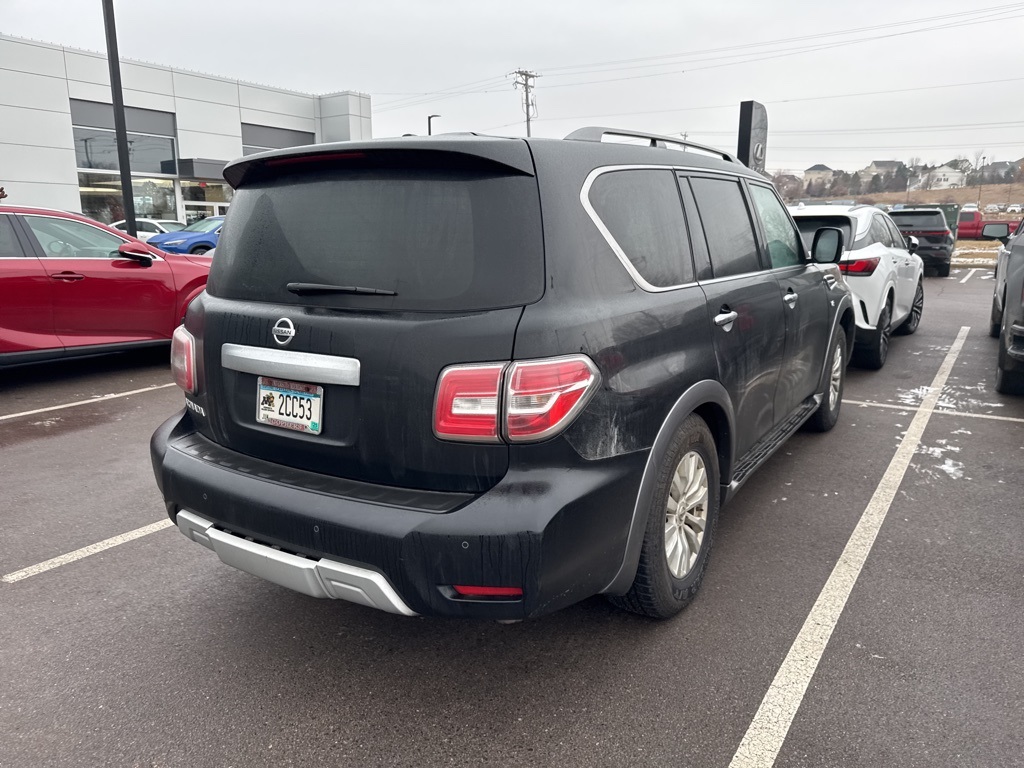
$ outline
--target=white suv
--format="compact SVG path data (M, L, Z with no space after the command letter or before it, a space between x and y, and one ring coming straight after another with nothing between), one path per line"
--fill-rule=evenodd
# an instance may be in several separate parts
M839 265L855 298L856 334L853 360L864 368L879 369L885 364L892 332L910 334L917 330L924 307L923 260L914 253L918 242L913 236L905 239L889 216L873 206L802 205L790 208L805 241L809 243L818 227L838 227L844 232L845 252Z
M184 223L174 220L164 220L136 218L137 238L145 242L153 235L182 230L186 225ZM121 220L110 225L121 231L127 232L127 221Z

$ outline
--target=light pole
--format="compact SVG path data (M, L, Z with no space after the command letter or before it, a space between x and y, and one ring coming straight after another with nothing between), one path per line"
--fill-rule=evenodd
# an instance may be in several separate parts
M435 118L441 117L441 115L433 114L428 116L427 120L428 122L428 136L432 134L432 120Z

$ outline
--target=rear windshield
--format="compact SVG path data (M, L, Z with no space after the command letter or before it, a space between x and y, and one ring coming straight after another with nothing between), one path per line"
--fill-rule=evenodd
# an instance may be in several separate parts
M908 212L892 211L889 215L899 227L911 229L924 229L928 228L945 230L947 227L945 218L941 211L931 212Z
M844 216L794 216L795 220L806 248L810 252L812 248L814 236L817 230L823 227L831 227L838 228L843 232L845 249L851 249L853 241L851 220Z
M209 279L208 292L224 298L321 306L405 310L479 310L526 304L540 299L544 286L543 252L538 190L533 177L472 170L391 169L331 169L255 182L236 190ZM360 287L394 292L396 296L339 294L295 295L286 286L297 282Z

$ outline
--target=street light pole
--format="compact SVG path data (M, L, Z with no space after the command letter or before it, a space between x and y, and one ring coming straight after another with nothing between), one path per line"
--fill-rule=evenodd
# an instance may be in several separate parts
M137 234L133 189L131 181L130 156L127 134L117 44L113 4L113 0L103 0L103 11L109 72L113 106L115 131L124 211L127 233L136 238Z
M428 122L428 136L432 134L432 120L435 118L441 117L441 115L433 114L428 116L427 120Z
M981 209L983 182L984 175L982 170L985 166L986 156L981 156L981 163L978 169L978 208Z

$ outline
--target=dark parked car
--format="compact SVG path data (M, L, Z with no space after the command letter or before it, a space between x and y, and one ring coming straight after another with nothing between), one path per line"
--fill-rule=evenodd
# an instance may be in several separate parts
M115 229L77 214L41 208L5 206L0 207L0 367L167 344L191 301L204 289L210 265L209 257L170 255Z
M1006 280L1010 251L1014 243L1024 232L1024 220L1015 226L1008 224L1007 237L1002 236L1002 228L998 226L994 229L988 231L995 233L996 237L990 237L985 239L998 239L1003 242L997 254L997 259L994 274L990 332L991 337L998 338L1001 332L1003 308L1006 294Z
M771 184L727 155L668 149L679 140L647 136L650 147L600 141L609 129L578 130L564 140L442 136L309 146L250 156L227 165L224 175L236 190L207 288L178 332L171 359L188 406L158 429L150 442L154 469L169 515L187 537L213 550L228 564L310 595L345 599L397 613L520 619L544 614L602 592L630 611L667 618L691 601L705 572L719 508L799 426L828 431L838 419L854 320L851 297L836 263L842 252L842 232L824 227L808 253L793 222Z
M997 367L996 391L1006 394L1024 394L1024 237L1020 236L1024 224L1018 225L1016 236L1011 240L1011 229L1008 223L989 223L983 228L982 235L984 239L1000 239L1004 244L997 269L997 278L993 302L992 331L999 340ZM999 302L998 314L996 308L997 298Z
M955 241L955 237L948 225L942 210L927 208L904 209L891 211L889 215L903 235L917 237L919 245L915 253L920 256L926 267L934 268L939 276L945 277L949 276Z

